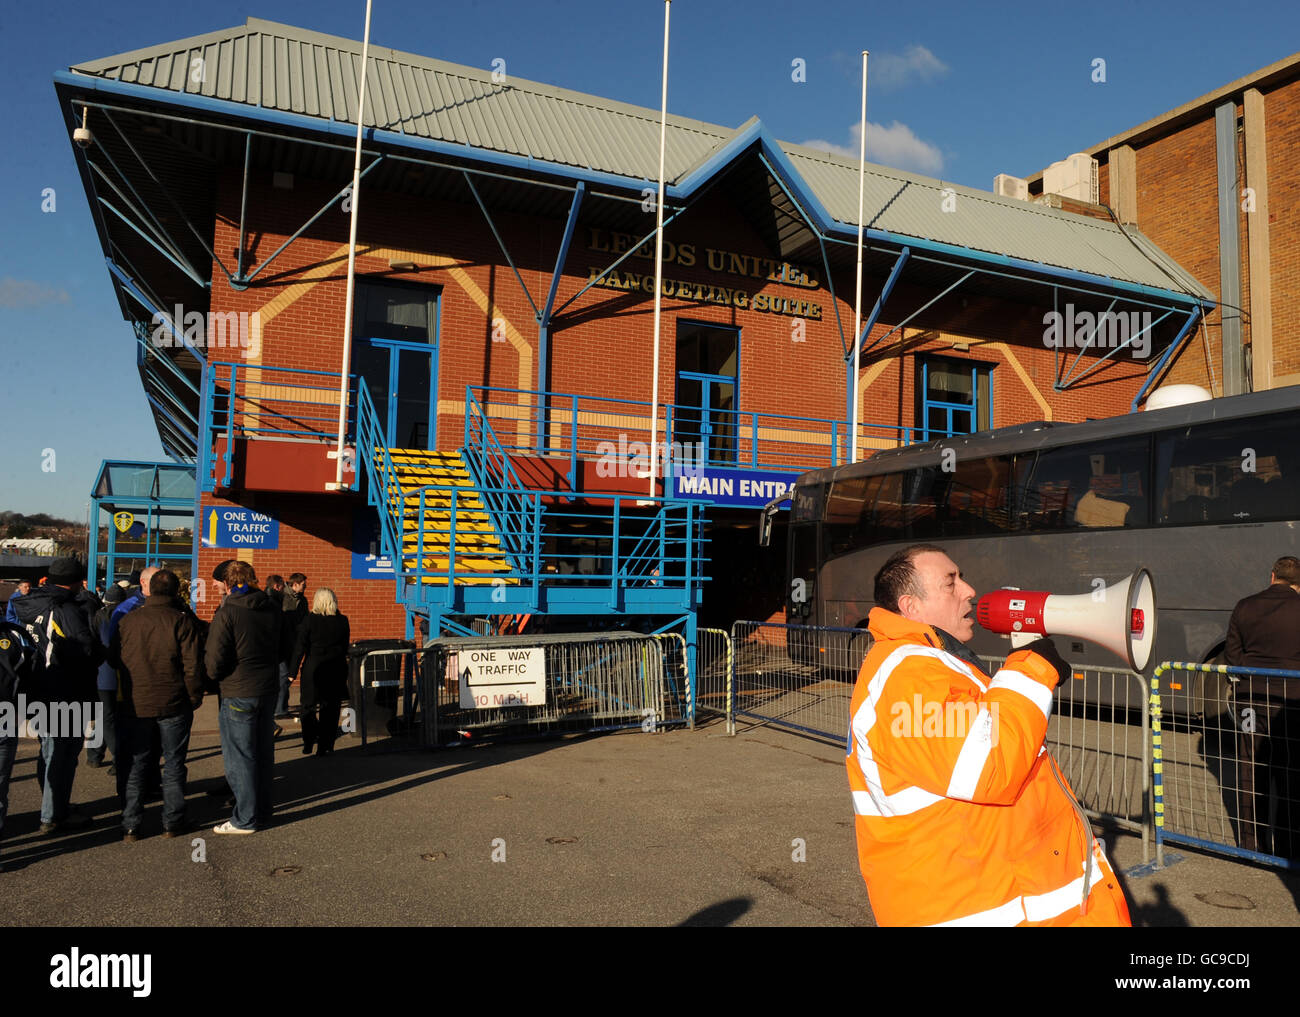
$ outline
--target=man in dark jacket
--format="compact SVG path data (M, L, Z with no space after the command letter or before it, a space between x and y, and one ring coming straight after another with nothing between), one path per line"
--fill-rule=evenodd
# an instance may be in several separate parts
M0 835L1 839L8 806L8 787L18 746L18 731L27 718L19 715L19 692L25 690L36 650L25 629L15 623L5 620L0 622L0 712L0 750Z
M296 572L290 575L288 590L282 589L279 600L285 613L282 626L280 655L279 692L276 704L275 715L278 720L290 717L289 707L290 689L292 676L288 667L296 646L298 628L309 613L309 606L305 594L307 578L304 574Z
M37 762L37 777L42 786L41 833L48 836L63 827L72 828L84 825L88 819L69 810L78 756L83 742L84 725L94 700L96 671L104 653L93 627L93 610L96 606L81 587L81 565L73 558L57 558L50 565L48 582L18 602L17 615L38 648L34 684L48 709Z
M115 666L106 658L99 668L97 675L97 696L102 709L103 732L98 745L87 745L86 760L88 767L97 768L103 766L107 756L111 751L115 766L117 759L117 742L116 721L118 695L117 690L117 674ZM106 592L103 602L103 608L96 614L95 629L102 645L107 651L118 622L113 622L114 614L126 599L126 591L121 585L113 584Z
M236 800L231 820L214 828L220 834L249 834L269 824L272 812L271 791L274 756L274 707L278 688L282 613L256 585L256 575L249 564L235 560L225 571L225 584L230 591L212 619L206 646L206 669L219 686L221 697L219 722L226 775Z
M119 738L120 768L128 767L122 815L124 841L136 841L142 818L142 801L148 770L156 762L155 739L160 740L165 764L162 779L164 836L175 837L185 832L185 765L194 711L201 705L203 676L199 630L193 616L178 600L179 578L169 570L156 570L149 580L149 596L139 609L122 618L109 649L109 658L118 666L124 702L131 704L124 712Z
M1288 858L1300 847L1295 837L1300 831L1300 747L1294 743L1300 736L1300 680L1243 675L1234 690L1238 728L1239 806L1240 846ZM1231 615L1225 648L1225 660L1231 666L1300 671L1300 594L1292 587L1300 583L1300 560L1287 555L1274 562L1268 589L1239 601ZM1276 823L1271 829L1268 823L1270 784L1277 793Z

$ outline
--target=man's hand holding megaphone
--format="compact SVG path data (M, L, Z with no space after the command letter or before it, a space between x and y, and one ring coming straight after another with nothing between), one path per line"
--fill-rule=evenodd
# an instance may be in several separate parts
M1017 648L1015 652L1031 652L1041 657L1054 667L1058 676L1058 686L1072 676L1072 668L1060 655L1051 639L1043 637Z

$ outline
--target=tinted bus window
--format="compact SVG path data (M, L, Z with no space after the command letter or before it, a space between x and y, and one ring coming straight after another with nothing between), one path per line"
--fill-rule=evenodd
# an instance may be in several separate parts
M833 556L851 551L863 542L865 536L861 531L861 524L867 504L866 499L869 486L866 476L833 481L826 499L823 532L824 547L826 556Z
M1148 523L1149 467L1149 440L1145 437L1043 451L1039 454L1024 491L1021 515L1025 528L1033 531L1143 526Z
M1297 447L1297 415L1289 413L1232 422L1204 424L1160 435L1157 440L1157 522L1176 525L1200 522L1230 523L1293 517L1300 492L1300 451Z
M947 537L1003 533L1013 528L1011 469L1013 459L1009 456L983 458L960 462L952 475L947 494L945 516L941 535Z

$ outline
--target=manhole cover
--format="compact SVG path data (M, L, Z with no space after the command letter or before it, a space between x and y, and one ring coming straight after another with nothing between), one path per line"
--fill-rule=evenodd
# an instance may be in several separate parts
M290 876L302 872L302 866L290 865L278 867L271 872L271 876Z
M442 851L435 851L422 854L421 858L426 861L437 861L445 859L448 857L446 852Z
M1220 908L1236 910L1252 910L1256 908L1256 904L1252 900L1245 896L1228 892L1217 891L1203 894L1195 894L1196 898L1204 903Z
M577 842L578 838L574 837L547 837L547 843L554 844L565 844Z

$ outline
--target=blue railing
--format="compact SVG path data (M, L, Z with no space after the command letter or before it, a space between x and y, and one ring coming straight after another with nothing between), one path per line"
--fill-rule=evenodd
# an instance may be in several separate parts
M525 488L513 464L472 392L467 387L463 454L473 485L480 493L513 566L522 569L530 543L530 531L522 522L521 506L509 492Z
M338 372L264 366L235 362L212 362L207 367L201 399L205 406L199 481L204 491L212 491L216 486L229 487L234 476L234 442L240 438L316 441L325 444L337 441L339 395ZM355 405L350 405L347 434L353 434ZM211 461L218 442L224 440L224 450L215 463Z
M377 510L380 522L380 550L394 565L397 575L401 575L401 547L399 533L394 524L393 502L401 503L401 489L387 444L384 430L380 427L377 413L365 384L359 381L357 385L356 406L357 434L356 455L364 465L355 470L354 486L359 485L363 469L367 478L367 502ZM399 602L406 600L405 585L399 581L397 593ZM396 517L399 526L402 518L400 511Z
M502 487L466 489L438 484L407 491L402 497L398 517L411 512L420 520L431 510L448 512L447 526L419 527L405 553L414 559L409 567L399 554L400 574L421 589L432 579L441 581L424 599L445 598L449 604L455 599L453 587L470 579L500 580L506 585L522 587L535 608L542 588L607 589L609 606L616 606L632 591L661 593L688 606L699 595L705 563L702 507L691 502L606 495L570 512L548 507L555 492ZM456 546L465 514L483 510L464 506L466 499L481 495L483 503L505 506L501 517L488 513L496 530L522 535L525 552ZM426 566L426 559L445 559L446 567ZM484 566L495 559L503 567L496 571Z
M498 440L503 454L567 459L565 478L569 490L576 490L580 458L605 461L622 476L631 468L649 473L650 404L646 401L487 386L467 389L467 420L472 411L498 434L514 434L513 440ZM761 412L712 409L706 413L697 406L665 404L659 408L656 436L657 473L666 477L703 466L795 472L839 465L848 460L851 426L840 420ZM910 444L927 437L923 427L859 423L859 450L871 450ZM932 429L927 438L949 436Z

